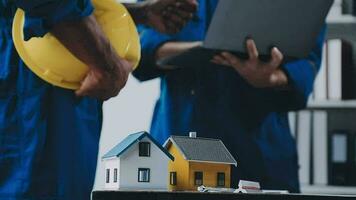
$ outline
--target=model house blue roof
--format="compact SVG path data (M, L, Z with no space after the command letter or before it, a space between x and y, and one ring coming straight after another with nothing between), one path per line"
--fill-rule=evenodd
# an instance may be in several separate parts
M142 139L146 137L148 138L158 147L172 160L174 160L174 157L163 147L148 133L146 132L141 132L133 134L132 134L128 136L121 142L104 155L102 158L103 159L115 157L119 157L134 144L137 142L141 141Z

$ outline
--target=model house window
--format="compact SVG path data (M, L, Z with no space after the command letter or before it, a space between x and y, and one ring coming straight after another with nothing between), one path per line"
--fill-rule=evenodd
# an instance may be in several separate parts
M150 157L150 146L151 146L149 142L140 142L139 145L139 156L142 157Z
M174 186L177 185L177 172L170 172L170 185Z
M114 172L114 183L117 183L118 179L118 171L115 167Z
M150 169L142 168L141 167L138 171L138 182L150 182Z
M225 187L225 173L217 173L217 186L220 187Z
M106 183L110 183L110 169L106 169Z
M203 172L195 172L195 184L196 186L200 186L203 185Z

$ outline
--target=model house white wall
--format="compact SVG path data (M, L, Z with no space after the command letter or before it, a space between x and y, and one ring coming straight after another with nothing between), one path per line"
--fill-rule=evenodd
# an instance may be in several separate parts
M105 160L105 188L110 189L115 189L120 188L120 159L118 158L113 158ZM116 169L117 171L117 178L115 182L115 175L114 173ZM109 172L109 174L106 173ZM109 175L108 177L106 176Z
M139 151L138 142L134 147L129 150L120 158L121 162L120 171L120 188L125 189L135 189L140 188L140 189L163 190L168 190L168 163L169 159L165 153L161 151L158 147L151 142L151 157L139 157ZM138 182L138 168L146 168L150 169L150 182L147 183L143 182ZM147 137L142 140L144 142L150 142Z
M123 154L118 157L106 158L103 160L105 168L105 174L104 179L105 185L105 189L110 190L146 190L144 189L153 190L168 190L168 163L170 159L158 146L147 137L143 137L140 141L135 141ZM139 143L144 142L150 143L150 157L139 157ZM149 182L139 182L139 169L149 169ZM114 177L116 168L117 170L117 181L116 183Z

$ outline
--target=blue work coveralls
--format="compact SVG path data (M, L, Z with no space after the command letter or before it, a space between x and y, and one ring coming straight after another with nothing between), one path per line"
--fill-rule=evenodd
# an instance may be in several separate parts
M0 0L0 200L20 200L29 199L40 200L44 199L59 200L81 200L90 199L90 195L93 185L96 167L99 140L102 118L102 102L89 98L77 98L73 91L67 90L52 86L40 79L29 70L20 59L13 45L11 34L12 20L18 6L26 11L25 37L28 39L32 37L43 36L55 24L64 20L76 20L91 14L93 10L90 0Z
M299 193L298 168L298 160L295 139L292 137L288 121L288 111L305 108L309 96L312 90L315 77L320 67L325 30L321 30L320 35L312 51L306 59L294 61L281 66L290 79L290 90L267 89L257 89L248 84L234 69L211 64L174 70L159 70L155 63L155 51L164 43L170 41L203 41L218 0L200 0L199 8L196 19L191 22L179 33L172 36L161 34L148 27L140 27L142 47L142 60L139 67L133 74L140 80L144 81L159 77L161 78L161 93L155 108L151 129L151 134L162 143L171 135L183 135L187 136L190 131L196 131L199 137L220 138L238 161L237 169L233 167L232 178L232 186L237 187L238 179L259 181L264 189L284 189Z

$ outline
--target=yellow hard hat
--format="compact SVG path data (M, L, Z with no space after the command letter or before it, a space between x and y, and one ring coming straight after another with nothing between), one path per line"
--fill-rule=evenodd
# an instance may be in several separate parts
M49 33L41 38L33 38L28 41L24 40L23 30L25 19L25 14L23 10L18 9L15 15L13 25L13 40L16 48L20 56L26 65L37 75L46 81L56 86L75 90L79 88L88 71L88 67L65 48L54 36ZM140 59L140 45L139 36L137 32L135 24L130 15L124 6L114 0L92 0L95 9L94 14L99 24L114 48L121 57L128 60L133 63L136 68Z

